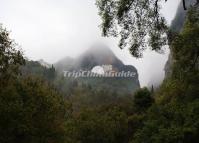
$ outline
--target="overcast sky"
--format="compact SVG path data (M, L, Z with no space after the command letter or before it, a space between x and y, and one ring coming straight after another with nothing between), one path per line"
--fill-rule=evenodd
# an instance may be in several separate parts
M22 48L26 57L35 60L43 59L50 63L54 63L60 59L67 56L76 57L91 46L93 43L101 41L109 46L113 51L124 63L134 65L138 69L140 82L142 86L146 86L150 82L155 82L158 80L162 80L164 76L163 68L168 56L168 50L162 55L152 52L145 52L144 58L138 60L132 57L127 50L120 50L117 46L117 40L110 38L105 38L101 37L101 32L98 26L100 25L100 18L97 13L97 9L95 5L95 0L0 0L0 23L9 30L11 31L11 36ZM169 0L168 2L163 4L163 9L162 11L169 24L175 15L177 6L180 0Z

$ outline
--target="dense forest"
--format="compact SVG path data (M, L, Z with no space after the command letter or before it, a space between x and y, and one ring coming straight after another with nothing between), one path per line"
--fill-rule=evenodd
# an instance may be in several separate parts
M122 95L107 89L96 89L88 84L81 84L74 80L64 83L63 77L58 77L58 73L53 65L49 67L42 66L39 62L31 61L24 58L23 54L10 37L9 32L1 26L0 29L0 143L199 143L199 137L199 63L199 11L198 6L193 6L188 10L183 28L180 32L174 32L170 33L169 42L169 46L172 51L172 57L171 74L163 82L158 89L153 89L141 88L131 94L126 94ZM134 51L134 55L140 56L139 51ZM63 88L67 85L67 91Z

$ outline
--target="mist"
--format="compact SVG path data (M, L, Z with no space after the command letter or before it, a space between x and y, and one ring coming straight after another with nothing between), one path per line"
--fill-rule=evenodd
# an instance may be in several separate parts
M127 49L121 51L117 45L119 40L112 38L105 38L101 36L101 32L99 26L101 22L95 2L95 0L86 0L82 1L78 0L40 0L0 0L1 3L0 8L0 23L9 30L11 31L11 36L20 46L24 52L24 54L28 59L35 60L43 59L47 62L52 64L67 56L76 57L82 53L94 43L99 42L106 44L115 54L116 56L126 64L132 65L136 67L138 71L141 86L147 86L153 84L158 85L164 78L164 66L167 60L169 52L168 47L165 47L165 54L159 54L148 50L144 53L144 57L140 59L136 59L130 55ZM169 24L175 15L176 9L180 0L174 1L170 0L166 3L163 3L162 13L166 18Z

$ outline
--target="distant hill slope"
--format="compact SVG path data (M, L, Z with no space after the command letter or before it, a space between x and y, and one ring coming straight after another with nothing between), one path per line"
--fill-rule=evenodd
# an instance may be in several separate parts
M122 78L116 77L92 78L94 77L72 79L70 78L65 78L65 81L69 82L70 80L77 81L80 85L85 84L91 87L91 88L102 89L108 89L109 91L113 91L118 93L121 94L129 94L133 93L136 89L140 88L139 80L138 79L138 75L137 71L135 67L131 65L124 65L122 61L118 59L112 51L106 46L102 44L98 44L100 45L95 45L86 51L81 55L78 58L74 59L67 57L66 58L61 60L54 64L55 67L57 72L61 75L63 75L63 71L81 71L79 70L91 71L94 67L99 66L107 65L111 65L114 72L120 72L122 71L127 72L129 71L135 73L135 77Z
M21 67L21 71L22 75L27 76L31 75L34 76L39 77L51 82L56 78L56 73L55 68L51 65L47 63L43 60L37 61L26 60L26 64L25 65Z
M120 95L128 95L133 94L134 91L141 87L138 79L138 75L137 71L135 67L131 65L124 65L122 61L118 59L115 55L109 48L104 45L100 45L96 45L92 47L79 56L78 58L74 59L67 57L59 61L53 65L48 64L44 60L36 61L31 61L27 60L26 65L21 67L22 75L31 75L43 78L44 79L55 85L58 90L66 95L75 95L77 91L82 90L86 90L86 94L89 94L92 90L92 93L100 91L107 91L110 93ZM85 77L74 78L68 77L64 77L63 71L75 71L77 72L82 70L86 71L90 71L92 73L96 73L95 68L98 67L102 68L102 69L105 74L108 71L112 73L125 72L129 72L134 73L134 77ZM106 69L106 65L110 69ZM99 75L99 73L96 74Z

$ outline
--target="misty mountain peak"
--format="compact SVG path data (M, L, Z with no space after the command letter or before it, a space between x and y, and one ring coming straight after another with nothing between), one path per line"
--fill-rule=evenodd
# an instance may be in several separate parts
M120 66L124 64L115 56L115 55L108 46L107 46L103 44L98 44L100 43L92 45L88 50L87 50L77 58L77 62L76 63L78 67L85 68L89 68L89 69L93 67L93 66L102 65L109 65Z
M93 45L80 56L80 58L83 57L93 56L93 57L101 59L105 58L106 60L109 56L110 59L110 57L112 58L116 58L115 54L111 51L109 47L104 44L98 44L100 43L96 44Z
M108 70L104 67L111 67L110 71L116 72L131 72L136 73L134 77L123 78L125 77L117 78L88 78L78 78L77 80L80 82L88 84L94 88L96 87L104 89L110 89L108 90L119 91L117 92L121 94L128 93L132 93L137 89L140 87L137 70L134 66L130 65L126 65L119 59L116 56L109 47L105 45L100 43L92 45L88 50L87 50L79 56L76 58L72 60L68 57L62 60L61 60L55 64L55 67L58 72L62 74L64 70L65 71L75 72L82 71L91 71L94 73L103 74ZM66 79L69 80L71 79Z
M64 58L66 59L61 60L55 64L56 69L60 72L63 72L63 70L92 70L93 67L97 66L108 65L112 65L113 68L117 71L135 71L133 72L137 73L137 71L135 67L131 65L124 65L122 61L115 56L115 55L109 47L102 43L98 43L93 45L92 46L78 57L72 60L71 59L68 61L69 58Z
M87 53L93 53L97 54L97 53L101 55L106 54L110 54L114 55L114 54L107 45L106 45L102 43L95 43L97 44L93 44L86 52Z

